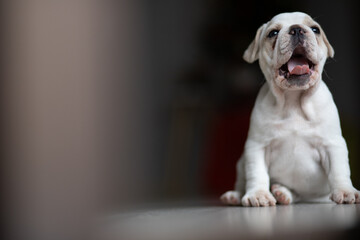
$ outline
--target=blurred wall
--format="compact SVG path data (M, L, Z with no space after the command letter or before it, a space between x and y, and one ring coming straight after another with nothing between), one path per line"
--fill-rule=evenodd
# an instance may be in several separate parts
M153 144L158 141L149 115L152 107L149 88L150 82L147 71L147 52L144 46L148 38L145 34L143 5L138 1L65 1L18 0L3 2L2 43L2 64L3 74L1 87L2 122L3 176L5 203L5 221L9 228L8 234L15 239L89 239L95 226L95 216L108 211L114 206L127 201L144 200L154 186L147 176L152 173L151 160L157 156L152 155Z

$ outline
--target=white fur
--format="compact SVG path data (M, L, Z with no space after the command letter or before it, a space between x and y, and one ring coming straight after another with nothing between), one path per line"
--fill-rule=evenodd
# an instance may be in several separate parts
M352 186L348 161L348 152L345 140L342 136L338 112L330 92L326 85L321 79L321 75L327 56L333 57L334 52L321 28L321 35L317 35L312 32L309 24L319 25L307 15L302 12L278 14L269 22L260 27L254 40L244 55L244 59L250 62L258 60L267 81L262 87L258 95L251 117L250 128L243 155L237 165L237 180L234 191L226 192L221 198L225 204L241 204L247 206L271 206L277 203L288 204L295 201L313 201L318 199L329 198L337 203L360 203L359 192ZM292 51L288 45L290 36L288 31L296 23L307 31L304 45L309 59L317 65L308 84L301 86L292 86L278 74L278 68L291 57ZM270 48L273 40L267 38L268 31L274 26L281 27L274 49ZM270 184L276 184L274 188L270 191Z

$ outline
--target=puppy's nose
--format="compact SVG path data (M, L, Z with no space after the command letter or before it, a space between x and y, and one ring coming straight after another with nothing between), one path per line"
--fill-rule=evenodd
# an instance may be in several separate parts
M298 27L294 27L290 29L289 34L295 36L301 36L305 34L306 32L305 30L300 27L296 26Z

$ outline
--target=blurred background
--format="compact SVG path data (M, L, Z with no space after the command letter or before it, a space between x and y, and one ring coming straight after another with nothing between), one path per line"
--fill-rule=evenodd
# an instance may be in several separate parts
M0 98L1 156L1 178L5 225L9 236L20 239L83 239L96 225L92 217L115 212L125 206L173 200L217 198L221 193L232 188L235 180L235 164L241 154L248 128L250 114L257 93L264 81L257 63L251 65L242 61L242 54L253 38L258 27L280 12L303 11L314 17L321 25L335 50L335 58L328 60L323 78L332 92L340 114L344 136L348 143L353 184L360 189L359 143L360 139L359 83L357 71L359 64L359 1L298 1L276 0L271 1L209 0L124 0L118 1L74 0L54 1L32 0L1 1L1 66Z

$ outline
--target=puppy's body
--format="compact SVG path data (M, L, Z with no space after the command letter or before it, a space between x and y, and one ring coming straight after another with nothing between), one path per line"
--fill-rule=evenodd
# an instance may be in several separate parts
M322 81L317 87L320 89L310 98L314 101L307 102L306 95L299 91L290 93L285 97L285 106L274 105L275 99L269 88L268 83L263 86L257 99L251 120L251 126L246 147L251 152L252 142L262 143L264 150L264 160L271 183L278 183L283 185L294 191L297 195L303 199L308 199L321 197L329 194L330 190L326 173L323 164L327 161L326 157L327 147L330 143L326 143L335 137L339 138L339 142L344 142L341 136L339 120L331 116L337 116L337 111L335 105L323 107L329 103L333 103L331 95L325 84ZM316 115L329 116L329 118L319 119L311 115L315 113Z
M263 25L258 31L255 39L244 55L244 59L251 63L259 58L259 63L267 81L260 90L252 113L250 127L243 155L237 165L237 180L234 191L226 192L221 198L224 203L231 204L242 204L246 206L264 206L275 205L275 202L286 204L300 200L310 201L329 198L338 203L352 203L360 201L358 190L353 188L350 178L347 147L341 133L340 123L337 110L330 92L320 77L327 57L332 57L334 52L318 24L305 14L296 12L277 15L269 22ZM276 30L276 40L273 34Z

